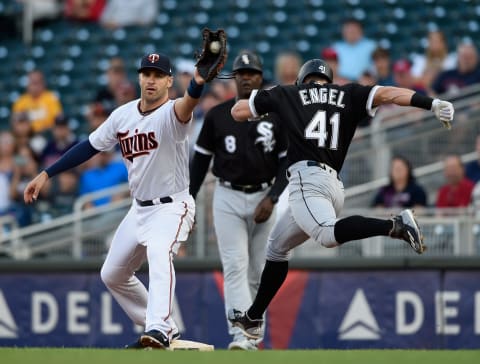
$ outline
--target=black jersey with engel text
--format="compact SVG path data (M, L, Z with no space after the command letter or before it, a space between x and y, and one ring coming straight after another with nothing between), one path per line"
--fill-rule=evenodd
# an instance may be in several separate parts
M325 163L339 172L344 162L350 144L357 126L365 118L374 116L376 110L372 107L373 97L378 86L364 86L352 83L344 85L326 84L322 85L313 83L299 85L279 86L253 93L249 101L250 109L254 115L260 115L275 110L284 126L288 129L288 137L289 141L288 154L289 165L302 160L312 160Z
M245 185L254 185L272 181L277 174L279 163L279 158L286 156L287 148L287 141L285 127L282 131L278 117L271 113L264 115L260 119L242 123L236 122L231 115L231 109L235 103L235 99L231 99L212 108L206 115L195 146L195 151L207 155L214 156L212 172L216 176L234 184Z

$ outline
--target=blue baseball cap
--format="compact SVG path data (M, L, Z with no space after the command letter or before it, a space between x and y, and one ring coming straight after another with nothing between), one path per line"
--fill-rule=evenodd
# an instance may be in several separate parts
M171 76L172 74L172 69L170 59L166 55L159 53L153 53L146 55L142 58L140 66L138 69L139 74L143 69L154 69L159 70Z

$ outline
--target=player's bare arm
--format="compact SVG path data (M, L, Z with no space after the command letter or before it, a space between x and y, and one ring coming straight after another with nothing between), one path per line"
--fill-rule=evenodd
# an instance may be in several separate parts
M376 89L373 101L373 105L374 107L386 104L395 104L401 106L411 106L421 108L426 110L430 110L434 113L436 118L443 123L446 128L450 129L454 114L454 107L450 102L438 99L434 99L430 97L419 94L412 90L408 89L388 86L389 87L380 87Z
M237 121L242 122L242 121L246 121L254 116L250 109L249 102L249 100L243 99L238 101L237 101L235 105L232 107L231 112L232 117Z
M29 183L26 187L24 191L24 199L25 203L29 204L37 200L40 191L48 179L48 174L44 171L42 171L31 181Z
M198 72L197 68L195 68L194 75L190 84L183 97L180 98L175 101L174 109L178 120L182 123L187 123L191 120L192 112L195 107L199 102L205 81Z

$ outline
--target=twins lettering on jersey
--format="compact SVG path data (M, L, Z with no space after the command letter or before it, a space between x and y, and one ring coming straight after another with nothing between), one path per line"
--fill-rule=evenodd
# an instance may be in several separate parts
M138 133L138 128L133 136L129 136L129 131L123 132L118 132L117 137L121 150L122 156L126 159L132 162L134 158L144 155L148 155L151 150L158 148L158 142L155 137L155 132L142 133Z
M329 104L341 108L345 108L345 103L343 105L344 91L340 91L336 89L320 88L311 88L299 90L299 95L303 105L305 106L307 105L320 103L324 104L328 103Z

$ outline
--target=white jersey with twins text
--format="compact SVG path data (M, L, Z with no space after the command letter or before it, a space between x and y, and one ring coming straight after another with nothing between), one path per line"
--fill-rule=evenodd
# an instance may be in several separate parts
M124 162L128 170L129 186L133 197L142 200L149 200L168 196L188 189L189 185L188 165L189 161L188 134L191 122L184 124L179 122L174 111L174 100L169 100L157 109L147 115L142 115L138 109L139 101L138 99L121 106L112 112L105 122L89 135L89 141L95 149L102 151L110 150L115 144L119 143Z

